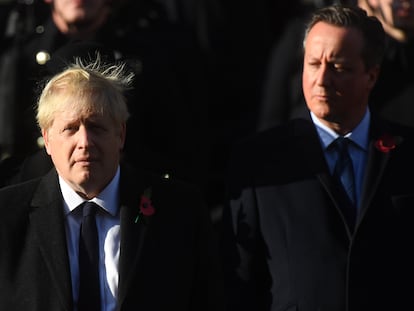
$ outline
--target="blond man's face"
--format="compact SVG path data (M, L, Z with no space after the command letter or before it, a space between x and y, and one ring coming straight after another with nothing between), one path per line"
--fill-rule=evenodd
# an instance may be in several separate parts
M112 119L108 116L94 115L84 115L75 111L69 107L65 108L55 113L52 126L47 130L42 131L45 142L46 151L50 155L58 173L78 194L87 198L95 196L104 189L111 180L115 174L120 160L121 151L124 145L126 131L125 124L120 125L116 125Z

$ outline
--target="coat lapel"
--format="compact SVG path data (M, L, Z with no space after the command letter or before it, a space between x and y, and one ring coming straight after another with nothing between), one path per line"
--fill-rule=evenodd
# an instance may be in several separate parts
M66 238L62 198L58 182L57 171L53 170L43 178L32 200L32 211L30 215L30 221L39 244L40 251L53 280L53 284L57 289L58 296L62 303L62 310L73 311L73 302L69 262L66 244ZM121 238L119 272L119 306L121 306L136 274L150 222L142 217L136 221L139 210L140 200L144 190L151 186L150 182L145 183L144 173L133 173L128 169L121 169L120 219L121 225Z
M70 269L67 250L63 208L62 204L63 200L60 191L56 172L52 170L43 178L32 199L32 210L30 214L30 221L40 249L41 254L47 266L53 282L52 286L56 287L58 296L62 303L62 309L69 311L73 309L73 304Z
M378 188L379 183L382 179L384 172L390 157L390 154L394 151L386 152L382 152L376 147L376 143L379 138L384 135L391 135L385 131L387 130L379 130L382 129L387 129L386 125L381 126L377 123L379 122L374 119L371 134L371 138L368 153L366 171L363 186L360 204L361 208L360 214L358 220L358 224L362 219L367 211L367 207L371 205L372 200Z
M306 155L307 166L310 172L314 172L334 204L338 212L346 223L340 208L340 202L345 199L337 184L330 175L322 151L316 130L311 120L301 120L294 128L295 134L299 139L299 151ZM361 210L357 219L356 227L360 223L372 201L378 189L378 186L383 176L386 167L393 150L386 152L380 151L375 145L378 139L386 135L391 135L392 131L387 123L382 122L374 117L371 121L370 134L370 142L368 151L366 169L360 201ZM395 142L402 143L402 137L398 137ZM348 227L348 236L350 237L351 233Z
M121 206L120 210L121 232L120 258L119 271L119 292L118 294L119 306L121 306L135 277L144 245L145 239L150 223L141 217L137 219L140 210L139 208L141 196L150 185L145 183L141 173L133 174L136 176L132 176L130 170L121 170Z
M334 206L339 216L342 220L347 233L348 238L351 238L353 230L350 228L341 208L341 205L344 200L348 200L345 194L341 189L339 184L330 174L319 138L317 131L309 117L308 119L299 119L294 126L294 135L297 139L293 140L299 142L294 153L305 155L304 161L306 162L306 167L307 171L313 174L318 179Z

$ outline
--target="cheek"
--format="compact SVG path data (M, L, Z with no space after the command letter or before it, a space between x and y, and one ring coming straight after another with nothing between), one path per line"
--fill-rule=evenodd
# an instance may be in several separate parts
M364 95L369 93L371 89L371 87L367 80L362 78L356 78L346 81L341 84L342 93L350 96L351 97L358 97L363 94L365 94Z
M48 154L54 157L55 158L66 159L70 158L70 157L72 153L75 148L73 144L70 141L66 140L53 139L49 141L49 142L47 150Z
M310 100L311 87L312 85L310 80L309 77L304 74L302 76L302 88L303 94L304 96L307 101Z
M57 147L56 146L57 144L54 139L52 139L48 138L50 139L45 139L45 147L48 154L50 155L54 154Z

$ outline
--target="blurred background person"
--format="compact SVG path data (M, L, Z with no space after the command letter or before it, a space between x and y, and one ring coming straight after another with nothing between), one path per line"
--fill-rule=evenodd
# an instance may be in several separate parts
M358 5L363 8L370 14L375 16L381 21L386 33L386 51L379 80L371 95L370 102L372 110L377 112L385 118L408 125L414 126L414 107L413 103L414 95L414 78L413 74L414 68L414 0L359 0Z

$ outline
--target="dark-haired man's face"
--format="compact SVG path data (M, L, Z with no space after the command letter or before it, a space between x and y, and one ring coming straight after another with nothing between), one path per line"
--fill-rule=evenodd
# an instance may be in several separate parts
M361 32L353 28L340 27L321 22L317 22L309 32L305 43L303 75L303 90L308 108L323 122L330 123L335 123L350 127L354 126L359 123L366 111L370 92L375 83L378 73L375 69L367 69L362 57L363 39Z

